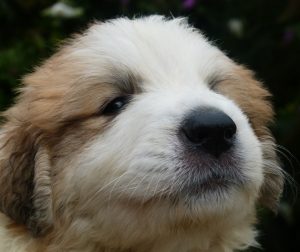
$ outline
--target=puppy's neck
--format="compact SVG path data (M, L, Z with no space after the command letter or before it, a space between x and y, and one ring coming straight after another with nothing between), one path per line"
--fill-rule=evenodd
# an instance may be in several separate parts
M46 239L37 238L33 238L25 227L18 225L8 218L4 214L0 213L0 251L11 252L17 251L20 252L55 252L59 251L86 252L155 252L168 252L172 251L189 252L218 252L231 251L231 247L239 247L242 245L256 245L255 240L255 232L251 227L250 223L244 223L237 226L236 229L224 226L220 226L220 233L211 232L207 229L192 230L170 234L165 237L157 237L147 244L146 242L127 249L113 248L109 248L98 243L84 239L84 234L77 239L71 238L68 232L61 234L60 238L51 237L51 233ZM44 245L49 243L50 246ZM50 244L48 239L51 239Z
M43 245L36 239L32 237L26 228L22 226L17 224L4 215L5 214L0 213L0 251L4 251L9 252L14 251L25 252L29 252L46 251L43 249L45 249Z

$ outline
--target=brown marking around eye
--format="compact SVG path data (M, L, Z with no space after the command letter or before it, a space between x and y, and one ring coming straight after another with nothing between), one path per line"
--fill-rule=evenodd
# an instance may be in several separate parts
M20 111L26 110L35 125L48 131L54 131L63 126L64 125L68 125L73 122L75 123L94 117L107 103L109 101L119 96L130 95L138 92L138 84L132 82L136 81L132 74L128 73L127 77L121 78L121 74L116 76L115 78L105 77L97 79L84 79L78 80L74 83L65 86L57 85L58 90L55 90L56 87L51 87L51 83L48 85L44 85L38 88L32 88L29 86L23 89L23 93L19 100L23 110L15 109L14 114L19 120L25 116Z
M270 101L271 94L269 92L261 83L254 78L254 74L249 70L243 67L239 66L235 66L232 73L227 76L219 81L217 85L214 87L216 91L221 93L230 98L237 103L242 110L247 116L257 136L260 137L268 134L267 127L272 123L274 114Z

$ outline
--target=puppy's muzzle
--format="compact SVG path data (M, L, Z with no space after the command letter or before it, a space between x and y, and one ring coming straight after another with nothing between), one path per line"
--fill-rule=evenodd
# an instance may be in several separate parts
M181 137L184 138L185 143L188 145L203 151L217 158L223 153L227 152L234 144L234 141L237 129L236 125L232 119L228 115L221 111L214 108L202 108L191 111L184 120L180 130L181 132Z

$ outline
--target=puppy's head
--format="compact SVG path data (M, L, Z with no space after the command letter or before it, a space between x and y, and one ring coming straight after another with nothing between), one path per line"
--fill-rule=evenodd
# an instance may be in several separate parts
M273 139L267 127L273 116L272 109L268 101L269 94L253 76L251 72L233 62L182 19L167 20L155 16L133 20L121 19L92 25L87 31L69 42L33 73L24 78L25 84L15 105L4 114L6 121L1 130L0 168L1 172L0 206L2 211L18 222L26 224L34 233L46 232L47 228L66 226L83 230L105 230L135 228L146 222L153 228L149 233L162 229L181 219L199 220L216 216L241 216L253 210L255 203L259 201L273 209L281 192L282 177L275 152Z

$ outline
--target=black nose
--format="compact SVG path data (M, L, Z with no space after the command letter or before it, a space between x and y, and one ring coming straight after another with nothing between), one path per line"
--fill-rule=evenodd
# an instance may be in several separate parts
M236 133L236 126L234 122L228 115L221 111L213 108L201 108L201 109L192 111L185 119L181 128L182 134L188 141L192 145L200 148L206 152L217 157L228 150L232 147L234 141L234 137Z

